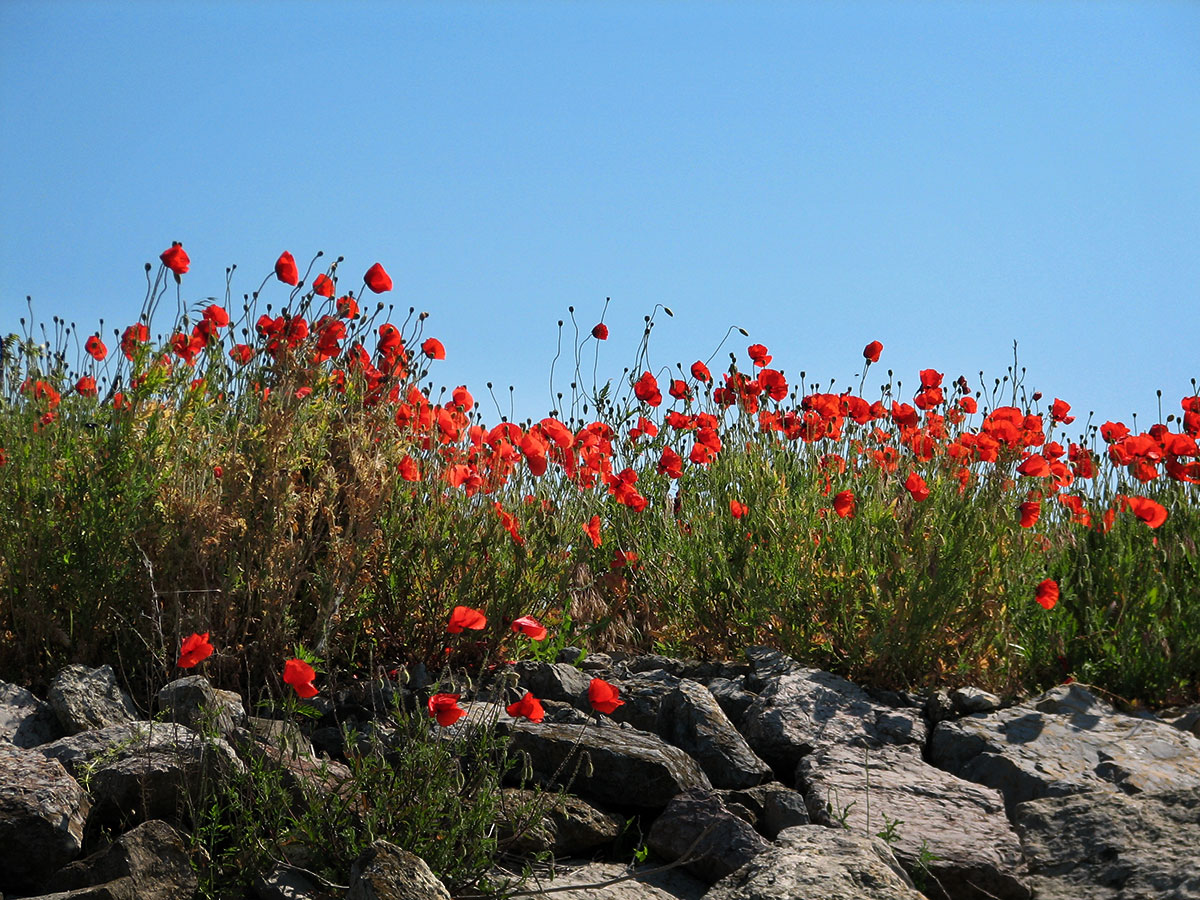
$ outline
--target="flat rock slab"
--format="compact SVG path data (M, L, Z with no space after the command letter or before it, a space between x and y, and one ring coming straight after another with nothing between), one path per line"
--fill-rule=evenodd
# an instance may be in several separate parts
M1176 900L1200 898L1200 788L1191 788L1131 796L1107 791L1040 799L1020 804L1017 809L1018 827L1030 865L1032 887L1038 900Z
M592 862L585 865L559 869L553 878L532 879L524 890L553 891L544 895L550 900L702 900L708 885L677 869L639 874L639 870L615 863ZM656 867L646 866L641 868L644 873Z
M702 900L925 900L882 840L843 830L813 825L784 829L772 847L712 887Z
M1028 704L937 724L930 741L929 760L935 765L966 779L996 788L1003 794L1010 819L1018 803L1038 798L1101 790L1132 794L1200 785L1200 739L1156 719L1124 715L1077 684L1056 687Z
M571 791L593 797L603 805L618 808L661 809L676 795L689 788L711 789L711 783L697 763L685 753L656 736L630 728L606 724L586 726L502 721L498 725L511 736L513 753L527 753L534 772L547 777L555 775L563 783L571 781Z
M1006 900L1024 900L1029 896L1020 841L1005 815L1004 803L999 791L957 777L925 762L914 746L885 746L874 750L834 744L802 759L797 776L814 822L827 825L844 825L852 831L877 836L891 822L897 822L890 846L897 859L912 876L921 875L920 859L923 848L939 858L927 864L931 883L927 893L932 897L951 897L957 900L983 900L994 897Z
M919 709L892 707L876 701L865 691L848 680L819 669L798 669L784 673L769 681L745 715L744 728L748 742L755 752L780 772L792 773L801 758L821 746L843 743L852 743L875 747L887 744L924 745L927 731L924 718Z

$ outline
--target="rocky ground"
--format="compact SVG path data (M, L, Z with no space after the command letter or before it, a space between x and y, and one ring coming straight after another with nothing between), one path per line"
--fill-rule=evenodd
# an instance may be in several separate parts
M1041 900L1200 898L1200 707L1127 716L1081 685L1065 685L1009 705L980 690L939 691L925 696L867 690L763 648L752 648L741 663L725 664L594 654L579 665L525 662L515 665L515 681L544 701L546 719L538 724L505 715L503 698L480 693L445 737L492 720L528 758L535 782L548 785L577 769L566 796L520 837L523 853L551 849L561 864L525 889L565 900L635 898L691 900L850 900L854 898L1037 898ZM177 813L196 779L245 765L248 758L271 761L316 790L345 790L338 721L364 728L387 708L380 685L316 700L325 717L302 735L292 725L246 716L240 696L213 691L200 675L173 682L158 695L156 722L147 721L115 684L111 670L72 667L59 674L45 700L0 681L0 891L6 897L179 899L195 895L196 884ZM259 899L449 898L446 890L415 855L380 840L347 873L348 887L329 885L282 861L253 886ZM636 868L605 860L630 814L646 824L650 861ZM618 686L625 703L598 725L588 707L587 688L594 676ZM132 827L103 849L82 855L90 823L120 813ZM204 740L191 727L203 708L219 708L220 740ZM416 703L428 687L416 682L403 691ZM588 759L586 766L563 765L567 757Z

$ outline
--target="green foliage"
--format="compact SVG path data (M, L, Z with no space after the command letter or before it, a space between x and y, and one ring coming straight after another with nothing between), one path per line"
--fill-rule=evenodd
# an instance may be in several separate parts
M500 852L494 824L501 808L500 779L511 768L504 745L487 722L443 733L426 717L396 712L385 728L386 739L364 740L351 732L346 733L348 776L344 778L324 762L308 778L292 778L278 759L261 750L244 753L250 764L245 772L205 784L202 794L193 800L194 841L209 863L201 872L203 896L226 897L245 890L256 875L266 872L278 860L302 867L335 884L346 877L353 863L375 840L384 839L421 857L451 890L479 889Z
M133 343L101 364L80 353L65 325L39 343L29 333L5 341L0 377L0 515L15 527L0 528L0 677L42 685L64 661L117 661L127 683L144 696L170 673L180 638L210 631L219 650L204 666L214 682L252 695L279 688L281 664L297 641L316 650L332 673L403 663L472 667L522 653L545 658L568 640L595 649L689 649L729 657L748 644L771 644L801 660L884 688L971 682L1005 692L1039 688L1071 676L1142 702L1181 701L1200 693L1200 609L1195 602L1200 516L1195 483L1158 471L1166 439L1152 438L1155 455L1125 467L1104 463L1093 426L1073 438L1023 393L1016 364L989 395L957 382L906 425L899 420L900 384L887 383L876 402L801 385L770 400L759 366L740 371L736 360L710 384L677 369L683 392L656 407L636 398L634 385L649 375L650 315L625 385L605 382L584 393L583 342L575 347L572 388L555 420L489 426L472 404L434 395L421 345L425 318L409 315L382 350L381 310L351 319L334 302L296 288L283 309L261 314L256 293L235 321L195 337L211 308L201 304L171 324L176 337ZM1095 475L1022 475L1020 462L1059 440L1097 461ZM1000 409L1034 423L986 456L972 442ZM489 627L447 640L445 622L456 605L485 610ZM1151 530L1123 505L1127 496L1148 497L1170 510L1166 522ZM555 626L551 642L534 648L507 625L528 614ZM1187 470L1196 409L1189 425L1170 415L1160 430L1179 439L1176 475ZM148 290L141 321L150 322L173 280L162 271ZM1062 587L1057 607L1045 611L1032 598L1047 577ZM1036 527L1020 527L1018 508L1034 496L1042 507ZM71 385L85 371L99 378L96 397ZM1055 499L1068 492L1087 508L1082 520ZM227 352L240 332L251 359L237 362ZM925 480L927 498L906 491L909 476ZM706 428L712 453L692 461ZM842 493L853 493L853 513L833 503ZM662 461L668 449L683 461L676 473ZM595 516L599 546L584 529ZM961 410L979 400L979 420Z

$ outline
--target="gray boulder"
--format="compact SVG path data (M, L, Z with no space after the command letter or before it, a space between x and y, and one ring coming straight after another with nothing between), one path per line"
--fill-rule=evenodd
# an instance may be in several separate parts
M660 720L662 705L666 696L680 684L681 679L661 669L653 669L635 674L618 682L620 698L625 702L609 716L614 722L627 723L640 730L661 735Z
M838 743L852 743L875 747L891 744L923 745L926 737L926 725L919 709L897 708L876 702L864 690L843 678L818 669L794 669L767 681L745 717L745 731L750 747L779 772L793 772L800 759L819 746Z
M0 680L0 743L9 743L22 748L31 748L56 739L64 734L51 705L40 700L27 689Z
M977 714L937 725L930 741L929 758L933 764L963 778L996 788L1004 797L1010 819L1017 804L1027 800L1097 790L1134 793L1200 785L1200 740L1155 718L1123 715L1078 684L1058 686L1029 703L987 714Z
M230 692L216 692L204 676L192 675L168 683L156 695L157 708L171 721L180 723L197 730L211 729L220 735L229 736L235 727L244 724L246 717L240 698L235 702L229 697Z
M267 872L256 878L252 886L256 900L334 900L335 895L324 890L313 881L311 873L283 863L277 863Z
M1030 863L1031 880L1037 900L1196 900L1200 895L1200 787L1131 796L1105 791L1042 799L1021 803L1017 808L1018 829Z
M1003 704L999 697L976 687L963 687L951 691L949 696L955 712L960 715L966 715L983 712L990 712L1000 708Z
M769 840L774 840L780 832L786 828L811 824L804 796L799 792L777 782L771 782L745 789L720 791L723 801L729 809L739 808L748 811L756 830Z
M700 900L707 889L708 885L678 868L665 870L655 866L629 867L616 863L590 862L583 865L556 866L552 877L535 877L526 889L544 891L547 900Z
M924 864L931 877L928 892L933 898L1025 900L1029 895L1020 843L1005 815L1003 799L997 791L954 776L925 762L916 748L908 745L870 749L832 744L802 759L798 775L813 821L825 825L842 825L856 832L885 837L899 862L914 878ZM933 853L938 859L922 864L923 851Z
M654 822L647 837L647 845L659 857L668 862L680 862L689 873L711 884L738 869L771 845L747 822L725 809L719 797L710 791L688 790L676 796Z
M573 666L566 663L545 663L529 660L517 662L513 667L519 679L518 683L523 691L530 691L541 701L551 700L575 704L583 697L585 702L591 678Z
M451 900L450 894L421 858L384 840L376 840L353 865L349 889L345 900Z
M84 791L59 762L47 758L38 752L0 743L0 892L29 893L38 890L47 878L78 855L82 847L84 828L90 806Z
M179 834L165 822L152 819L121 835L109 846L58 871L46 885L46 890L54 892L74 892L89 888L104 887L115 895L127 894L139 900L176 900L193 896L198 886L198 880Z
M757 696L745 688L743 677L733 679L717 677L706 682L707 687L729 719L740 731L743 727L744 717Z
M205 739L185 726L174 723L133 722L71 736L38 748L44 756L60 761L68 771L85 782L94 802L94 814L107 818L117 816L128 821L141 821L154 818L177 819L190 797L198 796L201 779L219 779L234 770L241 771L245 767L230 745L221 739Z
M662 809L675 795L689 788L711 788L711 784L701 768L687 754L656 736L630 728L604 724L587 726L516 722L502 718L498 724L499 729L510 736L512 752L526 754L534 772L548 782L569 783L572 792L592 797L603 806L614 808Z
M772 846L735 872L715 884L702 900L858 900L925 900L885 843L877 838L819 826L801 826L784 830Z
M930 725L935 725L940 722L957 718L959 714L949 692L942 687L931 692L927 697L923 708L925 717Z
M524 854L551 851L560 856L577 855L594 851L615 841L626 825L623 817L605 812L573 795L534 791L517 788L503 788L501 794L502 808L499 841L504 850Z
M1187 707L1166 709L1158 712L1158 718L1176 728L1180 729L1200 738L1200 704L1194 704Z
M51 682L47 699L57 716L65 734L70 735L111 725L133 722L139 718L137 711L128 694L117 685L115 675L111 666L92 668L77 664L69 666L60 671Z
M759 694L769 682L776 680L784 675L801 671L804 667L791 658L771 648L760 646L748 648L744 654L751 670L744 680L745 689Z
M689 679L682 679L663 699L660 711L660 735L671 744L684 750L700 764L714 786L722 788L746 788L771 779L772 769L755 754L705 686Z

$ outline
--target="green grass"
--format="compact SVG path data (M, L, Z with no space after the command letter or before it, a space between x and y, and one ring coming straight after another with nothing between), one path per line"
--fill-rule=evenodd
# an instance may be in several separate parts
M1008 691L1038 688L1071 675L1128 698L1156 703L1196 696L1200 672L1200 608L1197 597L1197 464L1186 443L1200 427L1200 400L1186 400L1125 468L1112 462L1094 425L1073 434L1023 391L1014 367L986 393L927 372L931 402L906 423L892 386L860 402L792 386L768 397L771 370L736 361L711 384L678 370L658 370L661 406L639 400L633 382L647 366L650 318L627 382L583 388L590 337L575 341L572 390L551 422L514 424L508 432L432 392L421 315L390 328L382 303L369 316L338 317L335 301L294 288L285 314L260 315L256 292L229 324L202 306L180 315L167 333L120 349L119 330L103 362L82 351L84 335L59 320L36 340L31 326L5 340L0 387L0 509L8 526L0 539L0 675L40 685L65 661L118 661L127 682L148 692L170 675L180 639L207 630L219 649L208 668L215 681L240 690L279 689L280 662L297 641L318 649L333 670L356 671L372 660L444 662L446 616L458 604L485 610L492 624L470 647L455 645L465 660L514 650L506 622L528 613L558 624L569 616L593 648L688 648L728 657L749 643L766 643L855 679L891 687L967 682ZM1017 464L1052 440L1063 446L1063 478L1018 474ZM1123 506L1122 496L1151 497L1169 512L1154 530ZM173 286L163 266L137 320L149 324ZM1047 611L1033 602L1035 586L1048 577L1062 586L1059 604ZM691 461L698 414L714 452L706 463ZM1041 519L1030 528L1019 526L1019 504L1041 495ZM1078 523L1053 493L1079 495L1092 524ZM1003 437L981 461L972 436L989 430ZM904 487L910 472L924 477L930 496L918 502ZM838 516L832 498L853 492L854 515ZM1082 455L1092 459L1093 478L1074 477L1069 470ZM596 548L582 526L599 516L602 544ZM664 447L682 457L678 473L663 471ZM255 351L244 366L229 357L236 342ZM993 426L1008 413L1020 426L1006 437ZM96 378L96 397L73 387L84 374ZM677 377L691 398L677 401L665 389ZM617 550L637 554L632 565L614 566ZM405 459L420 469L417 481L398 471ZM963 397L979 404L974 415L961 411ZM731 515L730 500L746 505L743 518Z
M781 374L736 357L714 381L648 364L651 315L624 382L596 382L597 339L575 339L564 407L537 423L489 421L461 394L434 393L423 314L392 325L382 303L358 317L298 285L281 313L259 305L257 295L187 309L163 266L134 321L147 325L145 341L107 337L108 354L85 352L86 335L56 319L48 332L26 324L3 342L0 388L0 678L41 689L66 662L113 663L143 705L174 676L180 644L192 632L208 632L216 651L202 669L215 686L240 691L251 703L288 698L282 666L300 644L321 659L320 690L410 663L480 672L499 659L547 655L549 645L736 656L748 645L765 644L859 682L893 689L970 683L1011 695L1075 678L1134 703L1177 703L1200 697L1200 470L1193 437L1200 432L1200 397L1192 396L1147 433L1122 436L1108 424L1069 431L1068 412L1026 395L1017 367L978 392L927 369L915 398L889 382L875 398L780 383ZM499 849L489 837L504 751L485 729L464 748L428 740L428 719L396 717L411 772L375 753L350 758L357 790L388 800L365 811L349 801L315 811L262 767L202 793L187 818L212 864L200 874L214 896L300 840L322 848L318 863L333 881L375 835L417 848L438 874L463 890L476 889ZM450 636L445 625L457 605L484 611L487 627ZM548 624L553 635L540 649L508 626L527 614ZM155 312L173 292L177 308L168 332L154 336ZM1051 578L1061 590L1052 609L1034 601L1038 586ZM1040 502L1040 518L1022 527L1021 504ZM928 496L905 487L914 473L925 481ZM1027 472L1044 452L1050 475ZM235 344L250 348L249 362L231 359Z

